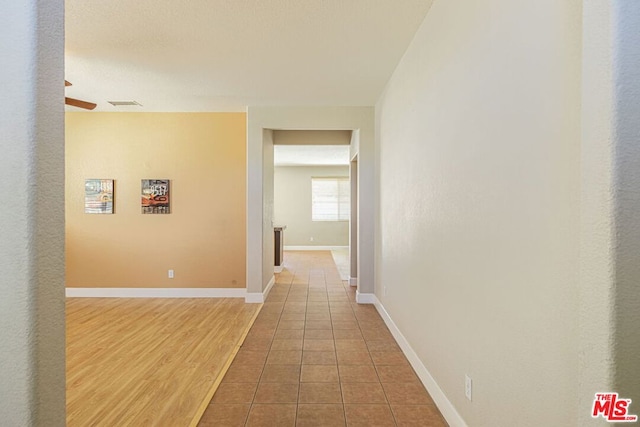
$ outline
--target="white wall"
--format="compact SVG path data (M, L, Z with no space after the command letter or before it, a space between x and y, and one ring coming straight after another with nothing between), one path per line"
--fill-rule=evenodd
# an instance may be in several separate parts
M263 244L262 255L263 261L262 266L263 270L262 275L262 291L264 291L274 276L275 255L274 236L274 155L273 130L263 129L263 145L264 149L263 154L264 175L263 190L263 215L262 220L263 224L262 231L263 234L262 239Z
M274 223L288 226L284 233L284 246L349 246L349 221L312 221L312 209L311 178L316 177L349 177L349 166L276 166L274 177Z
M351 220L349 226L349 247L350 269L350 284L353 285L353 281L357 279L358 259L358 224L357 220L358 216L358 167L357 156L351 160L349 168L350 184Z
M379 160L380 215L377 239L376 295L460 416L470 426L578 426L578 277L579 273L581 2L490 0L472 2L436 0L376 106L377 145ZM473 402L464 399L464 374L473 378Z
M274 144L279 145L349 145L351 140L352 132L347 130L274 130L273 133Z
M63 35L63 1L44 1L26 0L18 2L1 2L0 9L4 24L0 27L0 78L3 83L3 100L0 104L0 142L2 149L0 164L0 269L2 273L0 283L0 424L8 426L65 426L65 366L64 291L64 196Z
M581 188L580 235L579 339L579 390L587 390L578 394L581 426L598 425L585 414L594 399L593 393L603 390L614 390L613 382L615 359L613 344L614 315L612 308L615 297L615 266L613 260L613 248L615 244L614 221L614 179L613 175L614 139L614 97L612 37L613 18L610 3L597 0L586 0L583 7L582 100Z
M624 397L633 399L632 414L640 415L640 148L640 3L617 0L613 4L614 29L613 33L614 65L614 76L615 146L613 152L615 156L615 189L616 199L614 215L615 219L615 281L616 297L614 306L615 326L615 370L614 389Z

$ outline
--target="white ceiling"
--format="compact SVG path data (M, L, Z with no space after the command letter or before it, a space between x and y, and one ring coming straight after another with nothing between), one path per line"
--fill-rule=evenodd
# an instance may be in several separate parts
M431 5L431 0L66 0L66 79L74 84L66 89L67 96L99 103L96 111L244 111L247 106L373 106ZM144 107L112 107L106 101L138 100Z
M349 165L350 146L346 145L274 145L274 164L277 166L298 166L313 165L317 166L324 165Z

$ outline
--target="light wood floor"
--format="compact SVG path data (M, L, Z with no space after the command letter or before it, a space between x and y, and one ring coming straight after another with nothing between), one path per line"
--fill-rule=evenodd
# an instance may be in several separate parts
M260 304L245 304L243 299L135 299L69 298L66 303L67 317L67 426L188 426L196 417L227 361L237 350L239 342L246 332L260 308Z

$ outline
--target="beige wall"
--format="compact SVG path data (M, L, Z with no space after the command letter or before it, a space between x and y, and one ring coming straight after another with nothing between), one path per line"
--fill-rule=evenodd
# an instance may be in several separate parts
M245 231L246 117L244 113L66 113L66 187L67 287L220 287L224 288L245 287ZM86 178L115 178L115 215L90 215L83 212L84 182ZM140 180L149 178L171 179L171 215L142 215L140 207ZM167 279L167 269L175 270L175 279Z
M349 246L349 221L311 221L311 177L349 177L349 166L286 166L275 168L274 181L274 223L288 226L284 233L284 245L289 246ZM313 241L309 240L313 236Z
M581 2L490 0L473 2L436 0L376 107L379 156L380 215L377 241L376 295L461 418L470 426L578 426L578 417L590 418L579 405L578 344L578 299L580 195ZM464 393L465 373L473 378L473 401L466 400Z

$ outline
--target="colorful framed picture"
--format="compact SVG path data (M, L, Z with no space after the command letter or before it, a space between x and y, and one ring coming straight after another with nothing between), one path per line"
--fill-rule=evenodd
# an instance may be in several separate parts
M143 179L141 187L141 204L142 214L170 214L170 181L167 179Z
M110 179L85 179L85 213L90 214L114 214L114 180Z

